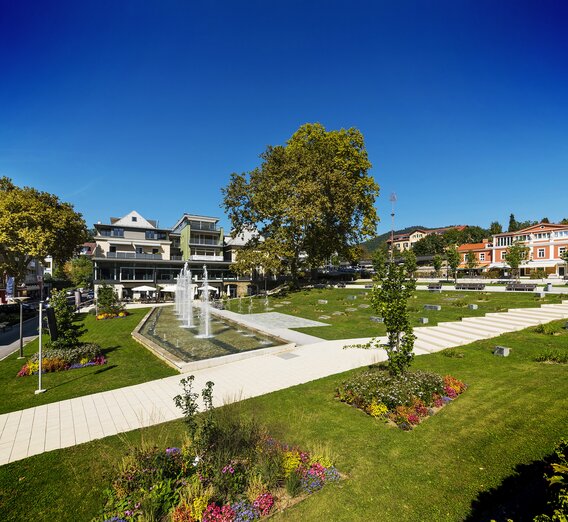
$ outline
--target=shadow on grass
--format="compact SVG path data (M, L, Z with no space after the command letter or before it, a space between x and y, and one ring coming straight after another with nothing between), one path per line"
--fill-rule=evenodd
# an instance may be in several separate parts
M514 474L508 477L497 487L482 493L472 502L470 515L466 518L465 522L491 521L504 522L511 520L518 522L532 521L536 515L547 512L547 483L543 475L550 471L550 461L553 455L548 455L542 460L516 466Z
M54 389L63 387L69 385L87 377L90 377L107 371L113 369L117 367L117 365L105 365L99 369L94 372L90 373L83 373L83 374L65 381L58 384L48 386L50 389ZM75 371L74 369L69 371Z
M120 348L120 346L116 345L118 346L112 346L105 348L104 348L101 350L102 352L105 356Z

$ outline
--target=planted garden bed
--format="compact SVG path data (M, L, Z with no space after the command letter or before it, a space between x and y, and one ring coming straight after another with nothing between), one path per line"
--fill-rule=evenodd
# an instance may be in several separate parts
M372 368L342 383L336 390L336 397L340 400L360 409L373 417L380 418L393 425L405 430L410 430L428 417L434 414L448 403L454 400L466 390L467 386L456 378L449 375L442 377L434 373L420 371L406 372L398 376L392 376L385 370L381 368Z

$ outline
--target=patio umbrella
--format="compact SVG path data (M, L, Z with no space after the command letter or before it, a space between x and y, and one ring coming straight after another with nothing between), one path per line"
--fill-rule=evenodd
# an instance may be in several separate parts
M156 291L156 288L150 286L145 285L141 286L132 288L132 291L135 292L147 292Z

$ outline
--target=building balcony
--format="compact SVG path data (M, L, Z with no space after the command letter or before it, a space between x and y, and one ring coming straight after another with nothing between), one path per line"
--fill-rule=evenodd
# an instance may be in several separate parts
M205 231L220 232L220 228L213 224L210 225L205 223L201 224L197 224L193 222L194 223L190 223L190 226L191 230L200 230Z
M150 254L130 252L108 252L105 257L113 259L129 259L152 260L163 260L163 256L160 254Z
M189 258L190 261L200 261L209 262L222 261L224 260L223 255L190 255Z
M171 255L170 258L170 260L177 261L182 261L183 259L184 258L180 255Z
M222 242L217 239L205 240L207 239L200 239L198 240L190 237L189 241L189 245L201 245L212 246L221 247L223 246Z

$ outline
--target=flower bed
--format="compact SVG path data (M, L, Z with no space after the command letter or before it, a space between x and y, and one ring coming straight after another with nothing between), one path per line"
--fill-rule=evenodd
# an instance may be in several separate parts
M258 520L275 512L307 495L319 490L327 483L339 480L339 474L327 456L312 454L282 444L270 438L262 436L245 458L243 452L223 465L212 466L212 462L218 462L218 453L213 459L196 457L192 444L188 442L180 448L168 448L164 451L155 447L150 449L137 449L130 455L124 458L118 474L106 492L107 500L103 515L94 520L107 522L129 521L143 519L169 520L173 522L244 522ZM255 437L239 443L240 451ZM213 447L211 457L218 452Z
M118 318L123 318L129 316L128 312L124 311L121 311L117 313L99 313L96 317L97 320L104 320Z
M468 387L463 383L450 375L443 377L436 374L421 371L407 372L397 377L391 376L388 372L381 369L373 369L362 373L347 381L337 388L336 393L337 398L364 411L374 417L383 419L405 430L409 430L437 411L447 403L457 398Z
M42 373L63 371L96 365L104 365L107 361L102 352L100 346L93 343L86 343L72 349L51 349L45 350L42 354ZM18 373L17 376L22 377L39 373L39 354L36 353L31 356Z

